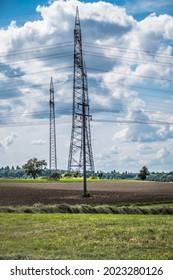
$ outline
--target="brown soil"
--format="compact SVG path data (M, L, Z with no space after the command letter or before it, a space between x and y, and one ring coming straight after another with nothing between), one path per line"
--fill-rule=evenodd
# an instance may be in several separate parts
M51 204L60 204L64 203L71 204L106 204L129 203L136 203L159 202L168 201L173 200L173 183L144 182L135 182L96 182L88 183L87 186L88 191L90 194L90 198L83 198L83 187L82 183L32 183L4 183L0 182L0 206L11 205L15 206L20 205L32 205L36 203Z

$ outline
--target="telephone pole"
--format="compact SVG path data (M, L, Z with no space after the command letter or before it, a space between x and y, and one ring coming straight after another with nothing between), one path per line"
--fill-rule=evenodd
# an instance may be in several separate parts
M50 87L50 99L49 103L50 109L50 141L49 158L49 166L50 170L57 170L57 164L56 147L56 136L55 119L55 110L54 93L54 89L53 80L51 76Z
M88 195L87 194L86 179L86 172L94 173L94 163L91 142L90 122L92 117L89 112L88 84L87 81L87 72L85 64L83 60L82 41L79 12L77 7L76 13L74 35L74 59L73 82L73 106L72 125L72 129L70 147L68 163L68 170L71 171L75 170L83 173L84 179L84 196Z

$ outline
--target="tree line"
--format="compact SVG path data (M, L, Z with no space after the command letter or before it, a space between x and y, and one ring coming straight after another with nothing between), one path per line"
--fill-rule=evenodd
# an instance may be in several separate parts
M39 160L35 158L29 160L21 167L17 165L15 168L14 166L10 167L8 166L0 168L0 178L33 178L35 179L38 175L44 178L55 179L59 179L62 177L72 177L77 178L82 176L78 171L70 172L63 170L52 171L47 168L47 164L45 160ZM120 172L115 170L108 172L98 171L93 174L89 173L86 176L95 179L99 178L99 179L122 180L120 179L127 180L143 180L163 182L173 182L173 171L167 173L163 172L150 172L146 166L143 166L138 173L129 172L125 171L126 172Z

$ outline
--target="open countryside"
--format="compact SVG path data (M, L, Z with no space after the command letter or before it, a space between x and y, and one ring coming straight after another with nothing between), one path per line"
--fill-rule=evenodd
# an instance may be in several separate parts
M53 259L59 260L76 259L115 259L173 260L173 252L173 164L172 141L173 137L172 100L172 92L173 24L172 9L168 2L146 0L144 8L140 0L133 1L92 1L47 1L37 0L37 8L35 1L31 0L20 6L12 3L7 7L4 0L1 6L0 16L9 11L9 21L2 16L0 24L1 52L1 99L0 114L1 136L0 142L1 164L0 173L0 260ZM66 175L73 170L81 173L71 178L60 175L58 168L65 170ZM46 169L48 158L50 170ZM138 175L134 173L142 167ZM27 18L26 12L32 16ZM87 178L87 168L90 173Z
M11 183L4 180L0 181L0 221L1 225L0 236L0 259L93 259L159 259L163 259L168 260L173 259L173 244L172 240L173 230L173 215L167 215L173 213L173 183L168 183L133 181L117 181L115 182L100 180L100 182L88 182L88 190L91 196L85 199L82 195L82 182L77 182L65 183L59 182L41 183L36 180L32 183L27 181L16 182L11 179Z
M61 183L63 182L46 183L42 180L45 183L37 183L37 179L32 183L26 183L19 183L20 179L16 182L8 182L4 181L0 182L0 206L11 205L33 205L34 203L53 204L60 204L64 203L71 204L100 204L135 203L145 203L149 202L151 203L173 201L173 183L169 183L141 181L113 181L109 180L105 182L102 180L94 182L88 182L88 190L91 196L87 198L83 198L82 182Z

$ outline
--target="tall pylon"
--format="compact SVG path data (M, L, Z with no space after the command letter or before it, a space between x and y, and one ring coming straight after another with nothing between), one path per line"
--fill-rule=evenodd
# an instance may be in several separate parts
M84 173L85 170L94 173L94 163L91 142L90 122L92 117L89 112L88 84L87 81L87 72L85 64L83 60L82 41L79 13L78 8L77 7L76 12L75 24L74 35L74 59L73 82L73 106L72 125L72 129L70 147L68 163L68 170L71 171L75 170Z
M55 119L55 110L54 93L54 89L53 80L51 76L50 87L50 99L49 103L50 107L50 142L49 159L49 166L50 170L57 170L57 163L56 146L56 136Z

